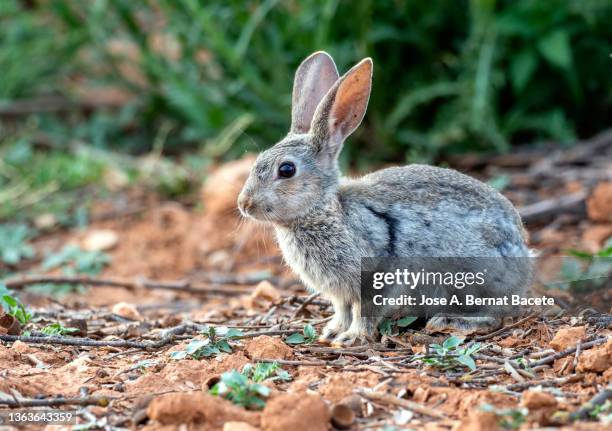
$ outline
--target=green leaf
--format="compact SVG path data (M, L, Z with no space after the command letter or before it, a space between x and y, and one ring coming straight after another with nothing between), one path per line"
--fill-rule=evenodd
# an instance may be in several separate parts
M304 327L303 332L306 338L309 342L313 342L316 338L316 331L314 327L310 324L308 324Z
M290 344L301 344L305 343L306 339L305 338L302 334L298 333L295 333L290 335L285 339L285 343Z
M227 353L231 353L232 352L232 348L227 341L223 340L221 340L215 344L220 350Z
M238 329L232 328L230 328L225 335L226 338L235 338L240 337L244 335L243 332Z
M470 370L474 371L476 368L476 364L474 360L469 356L465 355L461 355L455 358L460 363L467 366Z
M270 393L270 388L264 385L258 384L254 384L252 387L257 393L263 396L267 397Z
M41 332L46 335L55 336L60 335L58 336L66 335L71 333L78 332L78 328L65 327L58 323L53 323L41 329Z
M393 323L390 319L386 318L384 318L378 325L379 332L383 335L391 335L392 333L393 327Z
M450 350L454 349L462 343L463 341L462 339L456 336L451 336L444 341L442 347L446 349Z
M6 305L7 304L9 309L10 308L16 307L18 306L18 302L16 299L9 295L4 295L2 298Z
M209 340L192 340L186 347L185 351L189 354L192 355L196 353L196 352L209 344Z
M516 93L520 92L525 88L536 69L538 60L536 54L531 50L525 50L512 58L510 66L510 76L513 87Z
M400 327L405 327L409 326L417 320L417 317L413 316L407 316L402 318L397 321L397 326Z
M572 55L569 37L565 30L557 30L547 35L538 42L537 47L544 58L552 64L562 69L569 70L572 64Z
M170 355L171 359L177 360L181 360L186 358L187 356L187 352L183 350L179 351L176 351L171 353Z

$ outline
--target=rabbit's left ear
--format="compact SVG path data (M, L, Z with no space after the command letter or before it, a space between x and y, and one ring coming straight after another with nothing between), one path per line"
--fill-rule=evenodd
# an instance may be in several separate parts
M367 107L371 90L373 64L371 58L365 58L356 65L337 81L320 103L315 113L311 127L315 145L319 146L318 150L332 157L336 157L344 141L360 124L364 117Z
M295 75L292 99L292 114L291 133L306 133L310 128L314 113L318 105L328 91L339 78L336 66L331 56L323 51L319 51L312 54L303 61L298 68Z

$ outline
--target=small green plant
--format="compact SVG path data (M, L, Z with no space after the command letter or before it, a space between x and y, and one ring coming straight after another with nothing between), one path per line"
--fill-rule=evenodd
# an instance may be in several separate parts
M41 329L41 332L46 335L53 336L62 336L71 334L79 331L79 329L71 327L65 327L59 323L54 323L49 325L48 325Z
M242 373L256 383L262 382L266 380L273 381L290 381L291 377L289 373L281 368L277 362L260 362L255 365L247 364L243 369Z
M56 269L60 269L64 275L71 276L82 274L93 276L98 274L102 271L104 267L110 263L110 258L107 254L97 251L90 251L84 250L75 245L67 245L57 252L48 252L40 267L44 271L48 271ZM60 296L83 289L83 286L79 285L64 283L46 283L32 286L29 288L37 293L56 295Z
M110 257L99 251L86 251L75 245L67 245L56 253L48 253L42 264L42 270L47 271L58 268L61 268L66 275L82 274L93 275L99 274L102 270L110 261Z
M260 409L265 406L265 402L262 398L268 397L270 390L268 387L256 382L251 381L246 375L235 370L222 374L220 381L210 390L211 394L225 398L231 401L235 404L251 409Z
M311 324L307 324L304 328L302 333L294 333L288 336L285 340L286 343L294 345L303 344L311 344L316 341L317 334L315 329Z
M21 326L25 326L28 322L29 323L33 316L28 310L5 286L0 283L0 304L5 311L5 313L13 317L18 320Z
M610 400L606 400L605 403L597 405L589 412L590 416L595 419L602 419L603 422L608 424L612 423L612 403Z
M196 359L207 357L215 356L223 352L228 353L232 353L232 346L230 342L242 336L242 332L236 329L230 329L223 327L209 327L206 331L202 332L204 339L194 339L186 346L185 350L177 351L171 353L171 359L180 360L189 357Z
M567 250L571 257L565 258L561 269L561 275L563 280L559 283L550 283L546 286L566 289L575 292L584 292L599 288L605 285L612 273L612 240L611 238L602 249L595 253L591 253L577 250Z
M526 408L506 409L500 409L488 404L484 404L480 406L482 411L493 413L499 418L499 425L504 429L512 430L513 429L518 429L522 424L526 422L527 418L528 411Z
M398 333L397 329L409 326L417 320L417 317L413 316L406 316L398 320L394 320L387 318L385 318L379 323L378 328L381 335L393 335Z
M431 366L445 370L449 370L458 369L464 366L468 367L472 371L476 369L476 364L472 356L484 347L480 343L475 343L462 347L463 339L455 336L451 336L444 341L442 345L434 343L430 345L431 352L417 359Z
M28 242L34 236L32 231L26 224L2 224L0 227L0 259L4 264L13 265L17 264L24 259L29 259L35 256L35 251Z

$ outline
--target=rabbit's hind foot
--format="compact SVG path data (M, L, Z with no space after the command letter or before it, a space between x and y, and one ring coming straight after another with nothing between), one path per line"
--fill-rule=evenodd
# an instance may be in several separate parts
M500 318L489 316L453 316L439 315L431 318L427 323L426 328L427 332L434 333L450 333L464 335L479 334L488 333L500 327L502 322Z

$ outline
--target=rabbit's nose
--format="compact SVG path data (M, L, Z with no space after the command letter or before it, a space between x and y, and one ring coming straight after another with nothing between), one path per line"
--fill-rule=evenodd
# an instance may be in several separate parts
M241 194L238 199L238 207L243 214L244 216L248 215L248 210L253 207L253 198L250 196L245 195L247 194Z

